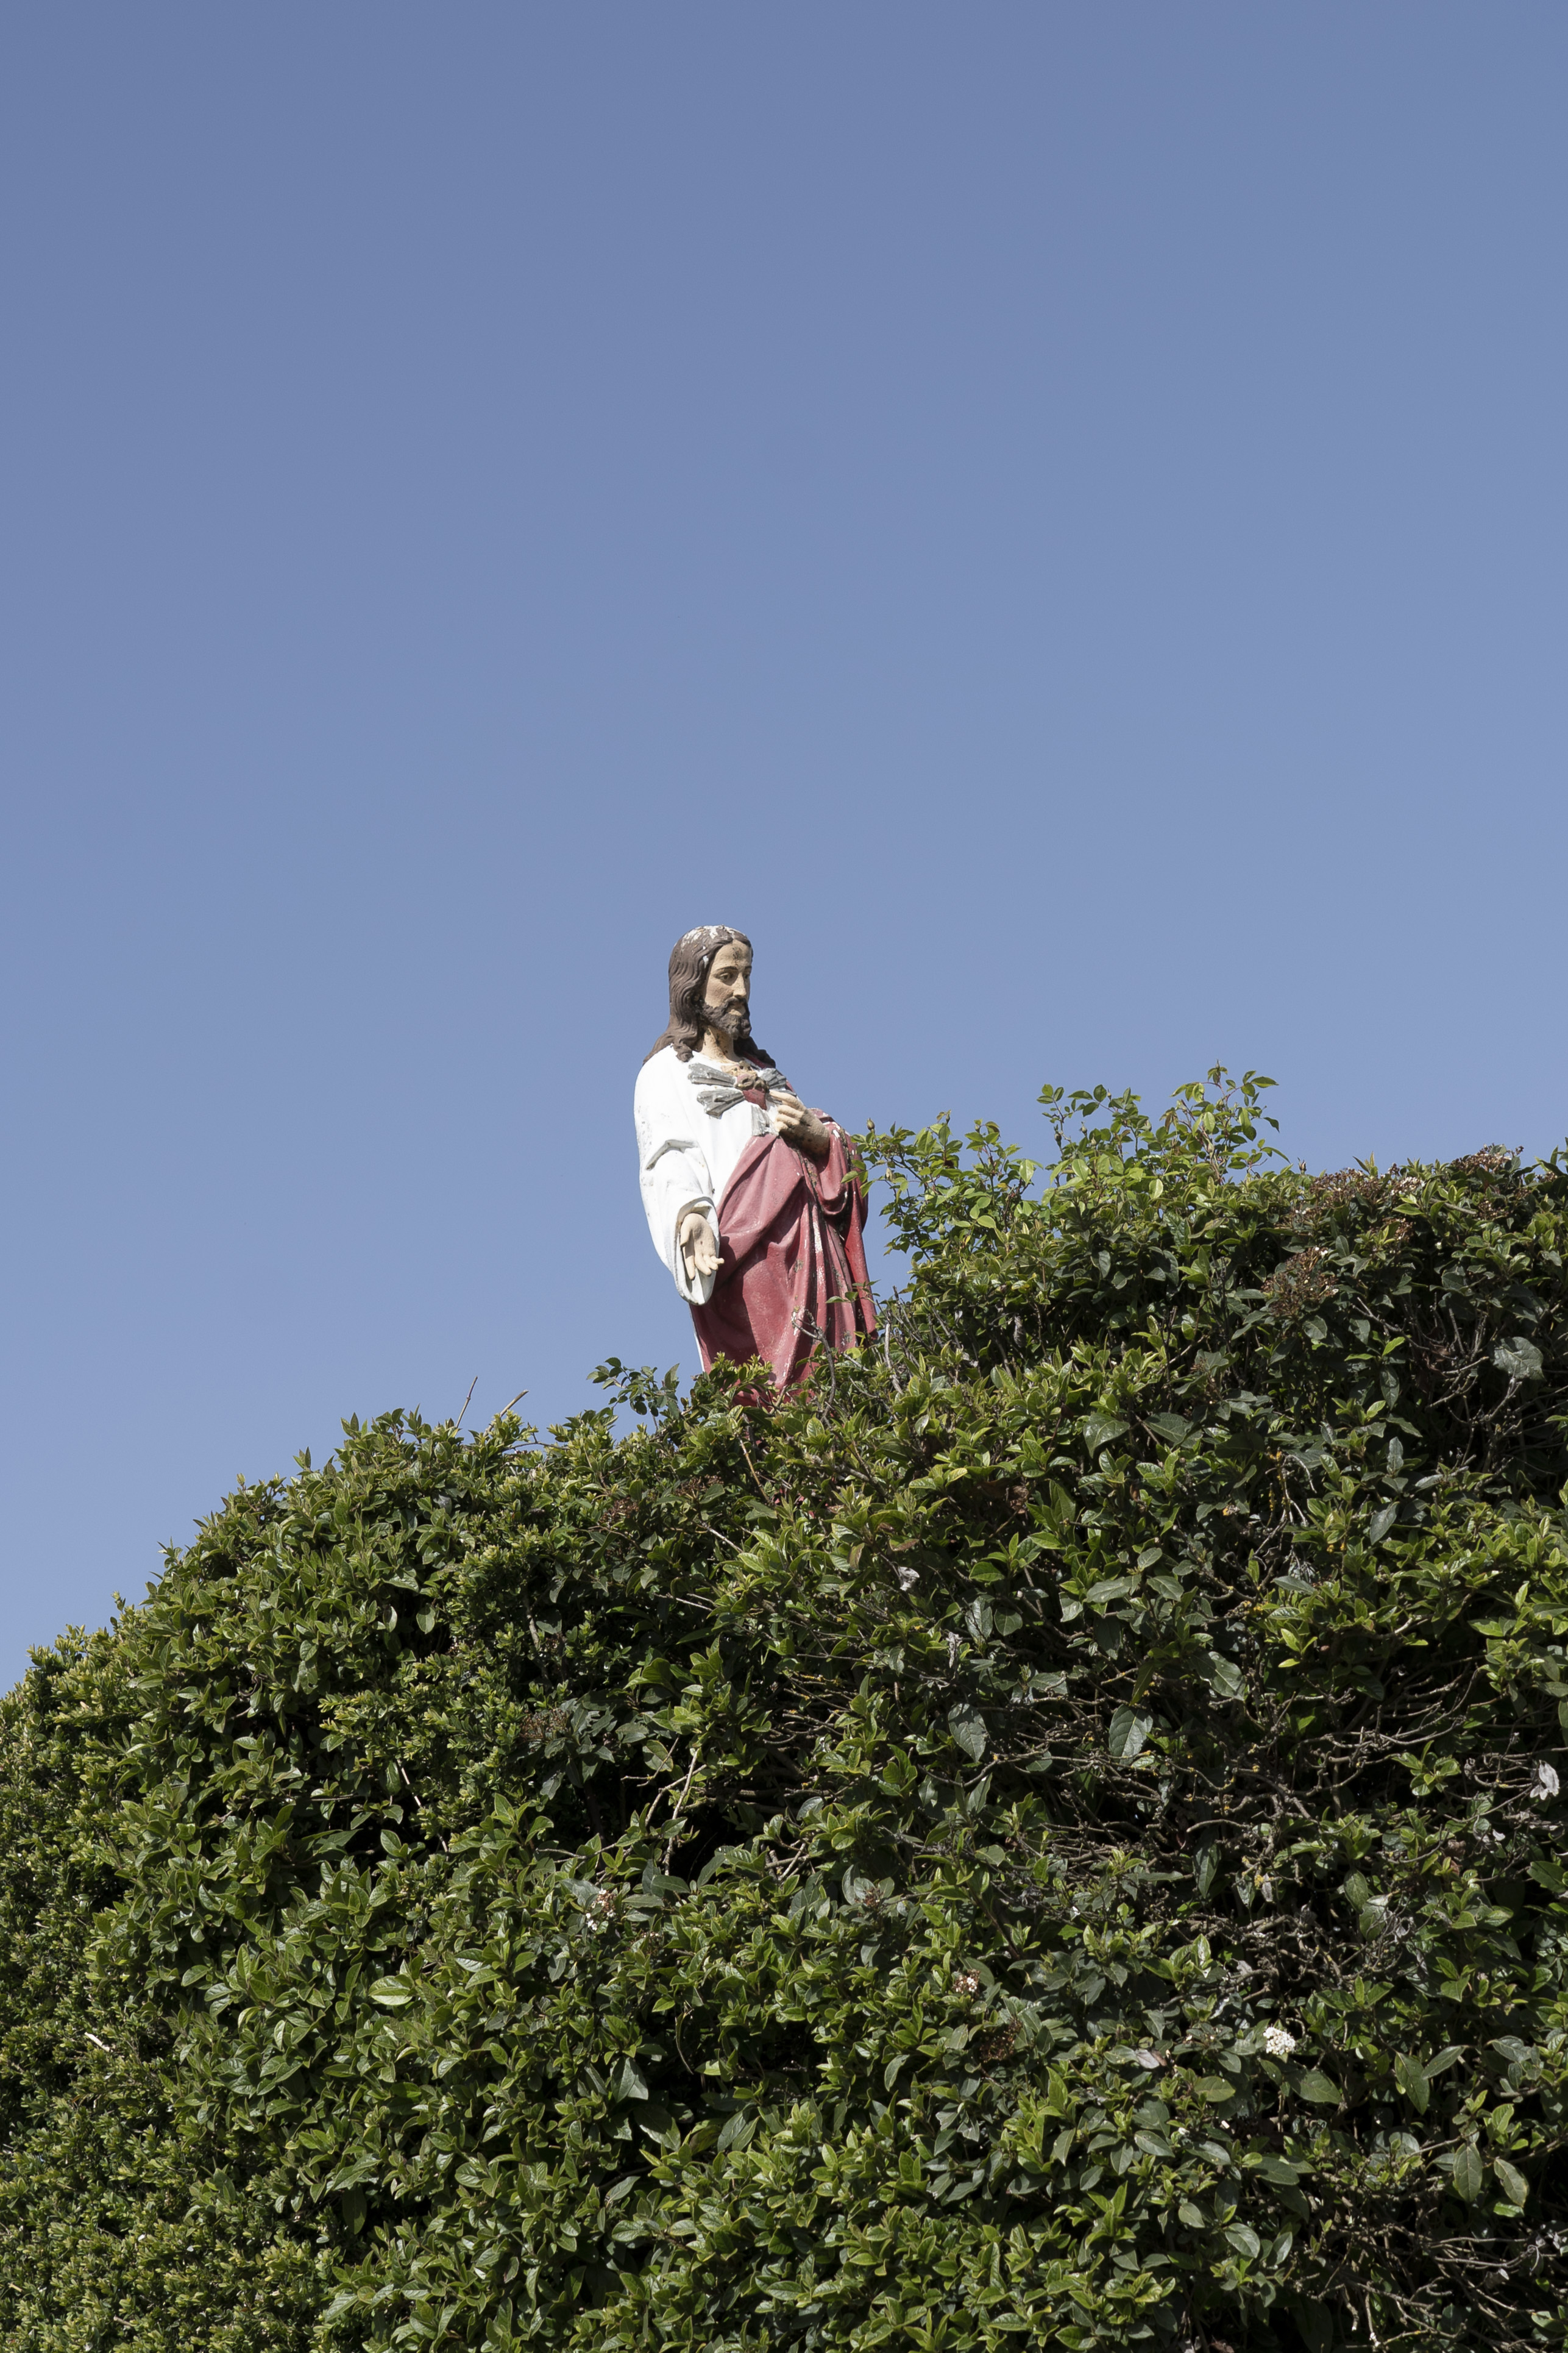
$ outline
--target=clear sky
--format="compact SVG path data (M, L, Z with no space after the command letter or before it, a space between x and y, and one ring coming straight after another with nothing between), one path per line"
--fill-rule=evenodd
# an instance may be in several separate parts
M580 5L33 1L0 26L0 707L5 1145L0 1678L69 1620L99 1622L229 1485L331 1448L342 1416L404 1404L485 1419L521 1388L543 1424L588 1404L599 1359L695 1364L689 1324L641 1225L629 1116L634 1069L662 1023L668 948L693 923L730 921L756 940L756 1030L809 1098L848 1123L992 1115L1032 1145L1042 1081L1135 1086L1155 1101L1215 1060L1270 1071L1289 1151L1317 1166L1556 1144L1566 1128L1563 975L1568 16L1555 0L929 5L919 0Z

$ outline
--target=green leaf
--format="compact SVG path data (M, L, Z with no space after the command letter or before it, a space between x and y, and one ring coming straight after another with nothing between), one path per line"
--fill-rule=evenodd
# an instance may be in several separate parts
M1250 2261L1256 2261L1261 2253L1260 2242L1255 2232L1247 2224L1231 2224L1226 2227L1224 2234L1227 2242L1236 2252Z
M984 1757L987 1744L987 1730L984 1715L971 1702L963 1701L954 1704L949 1711L948 1725L953 1740L962 1750L977 1762Z
M1541 1351L1535 1344L1522 1335L1517 1335L1498 1344L1492 1351L1492 1362L1514 1382L1542 1377L1543 1365Z
M618 2101L637 2100L647 2101L649 2096L649 2088L646 2078L634 2058L628 2054L625 2058L616 2082L614 2096Z
M1111 1719L1108 1744L1111 1757L1122 1761L1131 1761L1143 1750L1152 1721L1152 1717L1124 1705L1116 1710Z
M1528 2200L1530 2185L1525 2178L1508 2161L1500 2157L1493 2159L1494 2175L1505 2196L1512 2203L1522 2208Z
M1475 2203L1479 2198L1485 2184L1485 2173L1482 2159L1474 2143L1466 2143L1455 2154L1452 2174L1455 2189L1467 2203Z
M1331 2353L1335 2341L1334 2321L1330 2307L1321 2303L1303 2298L1297 2301L1294 2307L1296 2321L1308 2353Z
M1283 2158L1272 2153L1263 2153L1255 2168L1259 2178L1277 2187L1295 2187L1301 2178L1299 2169Z
M1395 2056L1394 2072L1399 2089L1419 2114L1425 2115L1429 2107L1430 2087L1428 2076L1417 2060L1402 2053Z
M1075 1525L1078 1514L1078 1507L1073 1498L1058 1481L1053 1478L1047 1483L1046 1493L1047 1511L1061 1533L1068 1533Z
M1199 2079L1194 2087L1199 2096L1207 2102L1219 2104L1236 2097L1240 2088L1239 2084L1224 2076L1209 2075Z
M1340 2088L1319 2069L1307 2069L1300 2076L1296 2087L1300 2097L1314 2105L1338 2107L1342 2096Z

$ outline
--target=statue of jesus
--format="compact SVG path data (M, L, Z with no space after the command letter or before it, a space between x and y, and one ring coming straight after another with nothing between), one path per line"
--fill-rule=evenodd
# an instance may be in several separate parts
M752 1035L749 1008L753 949L745 935L727 926L707 926L686 933L669 960L669 1022L643 1063L636 1086L635 1107L642 1195L654 1243L692 1314L705 1370L718 1359L767 1361L780 1392L801 1380L818 1345L842 1350L876 1328L863 1245L865 1196L841 1130L802 1102Z

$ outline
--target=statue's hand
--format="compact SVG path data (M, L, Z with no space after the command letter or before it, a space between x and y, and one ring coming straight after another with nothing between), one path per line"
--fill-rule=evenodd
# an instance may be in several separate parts
M772 1094L771 1101L777 1133L816 1159L826 1158L832 1144L829 1128L791 1092L782 1091Z
M716 1273L720 1261L720 1252L705 1211L698 1208L689 1208L681 1215L677 1230L678 1244L680 1249L689 1283Z

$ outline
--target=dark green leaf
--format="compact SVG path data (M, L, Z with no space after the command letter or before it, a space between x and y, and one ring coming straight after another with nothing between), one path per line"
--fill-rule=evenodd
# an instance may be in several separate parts
M1116 1710L1111 1720L1109 1737L1110 1752L1113 1757L1125 1761L1131 1761L1143 1751L1152 1719L1125 1705Z
M1497 1344L1492 1352L1492 1361L1512 1381L1533 1380L1541 1377L1544 1369L1541 1349L1531 1340L1520 1335Z
M971 1702L959 1702L949 1710L948 1726L957 1746L976 1761L984 1757L987 1744L987 1732L984 1715Z
M1426 2115L1429 2104L1430 2085L1426 2073L1415 2059L1402 2053L1394 2059L1394 2076L1400 2090L1419 2114Z

